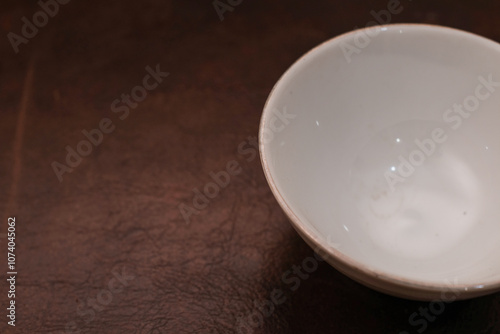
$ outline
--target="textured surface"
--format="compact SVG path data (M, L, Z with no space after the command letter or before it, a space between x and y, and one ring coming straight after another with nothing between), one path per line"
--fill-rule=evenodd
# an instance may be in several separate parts
M410 302L380 294L351 281L326 264L309 258L314 252L298 237L275 201L265 181L254 146L261 111L266 98L277 78L302 54L322 41L374 20L370 11L386 10L388 1L243 1L224 13L221 21L211 1L72 1L60 7L57 14L15 53L7 37L0 40L0 191L1 233L7 233L7 217L16 216L17 254L16 329L6 325L7 284L0 284L0 333L396 333L500 333L500 294L450 304ZM458 27L500 41L500 3L493 1L406 1L401 1L402 11L392 16L390 22L428 22ZM66 145L74 149L85 137L81 130L92 131L107 117L112 123L98 145L59 181L51 165L55 161L66 165ZM4 1L0 6L0 35L21 34L23 15L30 20L40 8L34 1ZM197 210L186 224L178 205L192 206L196 192L212 181L212 174L228 169L233 172L227 185L213 193L213 199L197 197ZM129 94L158 63L161 71L170 73L136 105L120 103L122 94ZM6 234L0 240L1 276L6 275ZM421 315L411 316L430 307L439 315Z

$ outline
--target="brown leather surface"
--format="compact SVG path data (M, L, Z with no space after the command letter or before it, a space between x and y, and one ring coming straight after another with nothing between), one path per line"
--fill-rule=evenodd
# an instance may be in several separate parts
M7 33L21 34L23 15L30 19L41 9L35 1L3 1L0 5L0 136L0 209L2 214L0 252L2 278L7 276L6 249L7 217L16 217L16 328L7 325L8 287L4 278L0 287L0 333L396 333L500 333L500 294L449 304L412 302L383 295L359 285L313 257L313 252L297 235L275 201L264 178L254 145L262 107L275 81L300 55L323 41L373 20L371 11L387 10L388 1L257 1L221 0L222 4L232 3L221 22L212 0L202 1L92 1L74 1L59 5L58 13L15 53ZM392 15L390 22L430 22L460 28L500 41L499 1L403 1L401 13ZM78 143L86 138L82 131L97 129L104 118L102 140L93 150L59 180L52 167L53 161L66 165L67 145L76 150ZM212 172L220 176L218 190L212 184L213 198L198 197L195 209L192 199L213 179ZM157 74L158 87L147 90L139 89L148 73L158 71L170 74ZM148 93L142 102L120 102L121 97L135 89L135 94ZM181 203L195 210L187 224L178 207ZM152 78L145 80L149 87L155 86ZM232 174L219 173L229 168Z

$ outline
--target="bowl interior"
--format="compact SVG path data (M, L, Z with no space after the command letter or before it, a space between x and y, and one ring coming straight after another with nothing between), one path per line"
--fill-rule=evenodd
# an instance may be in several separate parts
M336 249L335 254L342 256L342 261L392 277L433 285L447 283L475 286L498 283L500 278L500 178L497 171L500 164L500 45L472 34L448 28L423 25L390 25L346 34L322 44L304 56L287 71L274 88L264 110L260 136L262 158L266 175L278 200L295 224L320 243Z

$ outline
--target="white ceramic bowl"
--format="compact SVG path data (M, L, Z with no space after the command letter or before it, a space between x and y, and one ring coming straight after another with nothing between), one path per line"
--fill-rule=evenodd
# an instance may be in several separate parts
M308 244L319 251L335 268L363 284L391 295L418 300L450 300L471 298L500 290L500 72L500 44L476 35L455 29L429 25L398 24L368 28L348 33L327 41L300 58L278 81L268 99L263 112L259 135L261 158L266 177L274 195L298 232Z

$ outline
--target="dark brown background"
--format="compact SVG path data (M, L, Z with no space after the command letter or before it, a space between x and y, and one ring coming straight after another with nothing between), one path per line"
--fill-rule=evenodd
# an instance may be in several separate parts
M430 304L403 300L376 293L352 281L323 262L294 292L280 277L314 253L296 234L275 201L264 178L259 159L238 153L238 146L257 134L261 109L275 81L299 56L323 41L373 20L370 11L386 10L388 1L244 1L220 20L210 0L74 1L59 7L59 13L15 54L6 36L10 31L20 34L23 15L30 19L40 9L35 1L3 1L0 5L0 142L0 190L1 234L7 231L7 216L17 217L17 318L15 330L6 324L7 286L3 278L0 287L0 333L64 333L74 323L81 333L232 333L242 329L239 319L257 312L253 302L267 300L274 289L282 290L286 299L252 331L256 333L417 333L421 327L409 324L409 315ZM500 41L500 1L444 1L402 0L403 11L391 17L391 22L426 22L461 28ZM429 323L425 333L500 333L500 294L446 305L444 312ZM64 162L66 145L74 147L83 139L82 130L92 130L103 117L111 119L116 128L60 183L51 167L52 161ZM181 216L178 204L192 205L194 187L200 189L211 180L209 173L222 171L231 160L237 160L242 170L188 225ZM171 74L123 121L110 109L111 102L141 83L147 66L156 67ZM105 292L116 272L130 277L119 293ZM0 243L1 275L5 278L7 249L4 234ZM107 303L91 315L89 302L99 296Z

